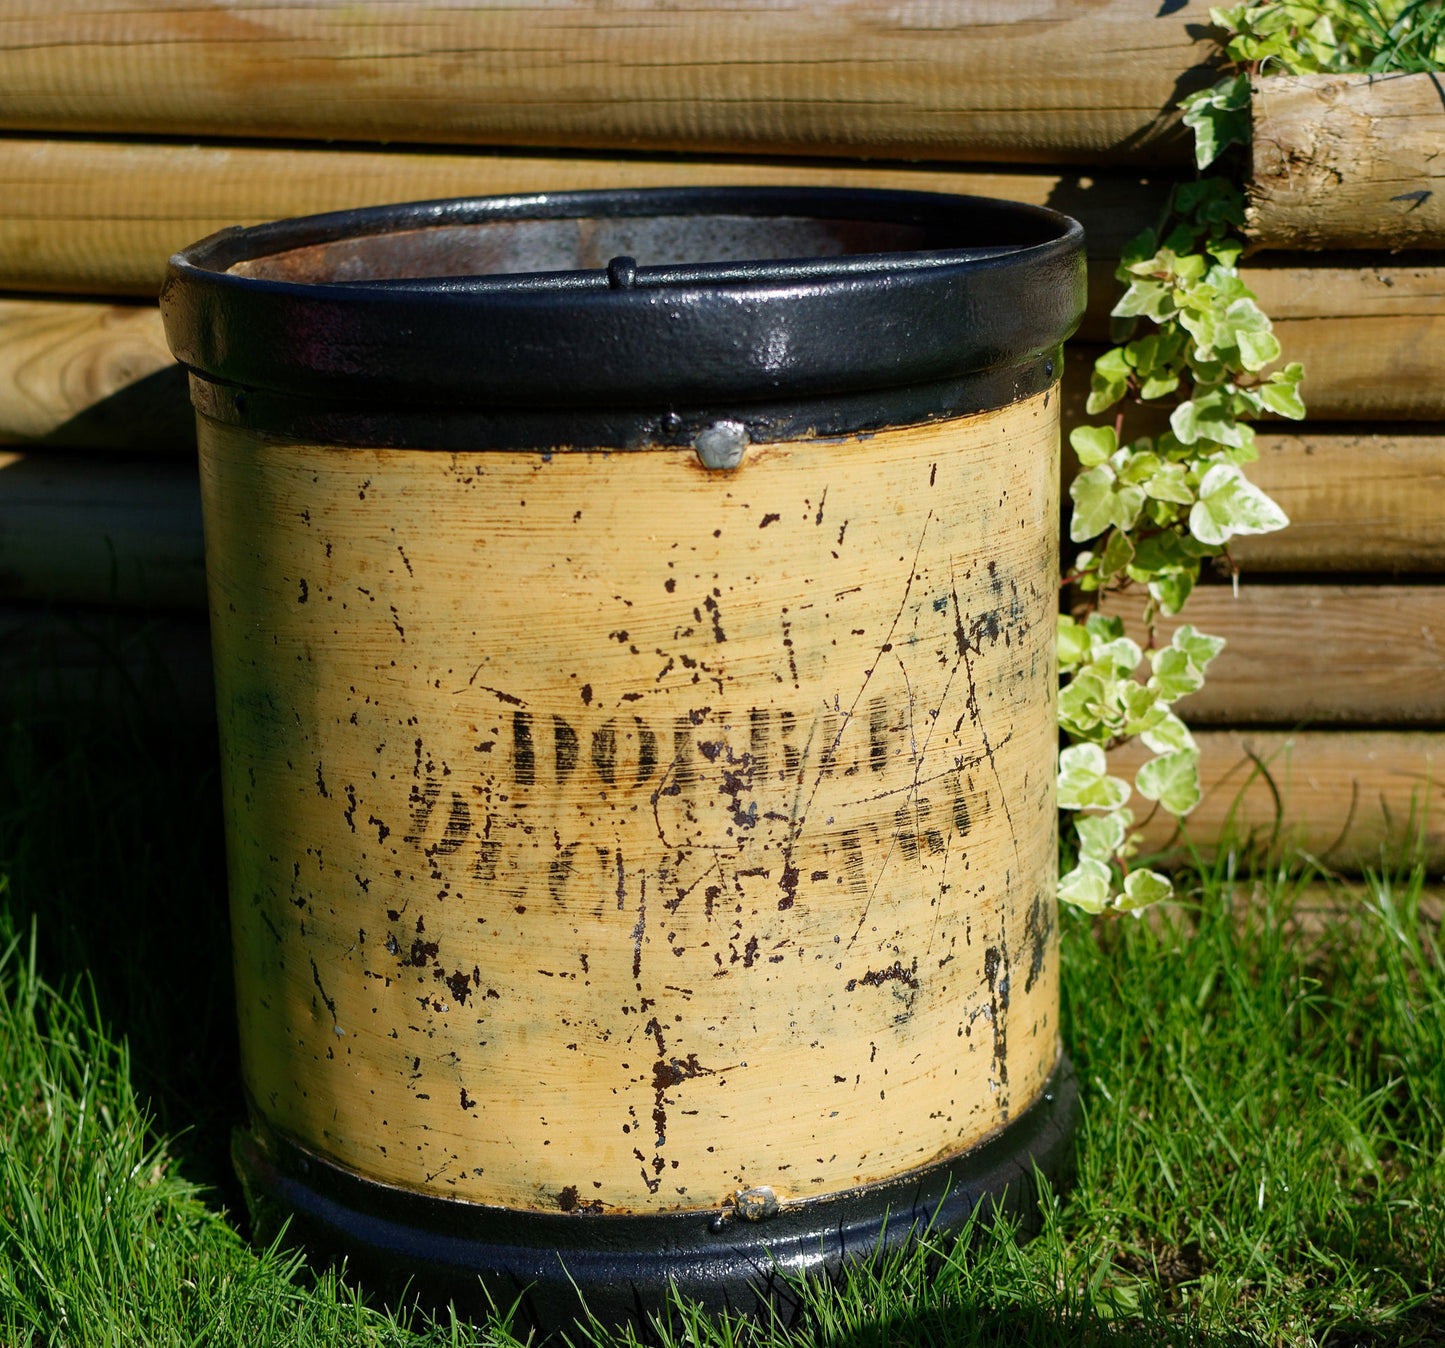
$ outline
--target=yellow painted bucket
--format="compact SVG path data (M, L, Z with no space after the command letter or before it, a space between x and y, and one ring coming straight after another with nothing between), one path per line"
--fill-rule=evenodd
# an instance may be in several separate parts
M914 1222L954 1227L985 1199L1028 1218L1033 1167L1066 1169L1076 1100L1059 1045L1054 894L1059 347L1082 313L1084 274L1079 226L1040 208L919 193L750 189L616 192L420 203L223 232L175 257L162 305L198 411L242 1053L252 1127L238 1137L237 1162L262 1228L284 1214L310 1243L463 1303L527 1288L537 1322L555 1325L575 1311L577 1288L604 1319L657 1309L671 1284L715 1307L749 1308L787 1273L827 1268L906 1237Z

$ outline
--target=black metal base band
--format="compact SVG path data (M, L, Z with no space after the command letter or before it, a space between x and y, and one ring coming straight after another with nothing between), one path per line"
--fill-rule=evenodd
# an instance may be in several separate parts
M714 1312L755 1314L773 1309L788 1320L796 1306L789 1278L837 1273L844 1265L904 1247L925 1230L938 1237L953 1234L983 1205L1033 1234L1039 1223L1035 1169L1057 1189L1071 1179L1079 1097L1072 1067L1062 1055L1043 1091L1027 1110L986 1142L952 1159L849 1192L782 1206L770 1217L753 1223L724 1210L631 1216L527 1212L425 1196L372 1181L338 1167L259 1124L249 1133L237 1129L232 1152L259 1239L270 1240L289 1216L291 1236L321 1257L344 1256L364 1286L387 1294L401 1290L428 1305L454 1304L459 1313L485 1314L491 1305L505 1309L520 1299L522 1318L543 1332L566 1328L587 1311L606 1324L639 1323L666 1309L670 1287Z

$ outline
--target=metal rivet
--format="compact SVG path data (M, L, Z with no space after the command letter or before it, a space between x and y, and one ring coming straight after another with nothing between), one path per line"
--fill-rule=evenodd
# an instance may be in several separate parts
M714 1233L721 1233L725 1231L727 1226L727 1221L726 1216L722 1214L718 1214L712 1218L709 1224L709 1230Z
M742 461L748 442L747 430L742 424L734 421L719 421L708 426L695 437L694 446L698 457L705 467L711 470L734 470Z
M624 255L620 255L611 259L606 267L611 289L631 289L635 286L637 265L634 258Z
M778 1209L778 1199L770 1186L758 1186L749 1189L737 1191L734 1198L737 1212L744 1220L757 1221L776 1215Z

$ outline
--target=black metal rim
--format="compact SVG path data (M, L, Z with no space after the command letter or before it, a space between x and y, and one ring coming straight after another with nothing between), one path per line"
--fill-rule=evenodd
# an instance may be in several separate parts
M724 1210L632 1216L524 1212L435 1198L378 1183L339 1167L269 1129L253 1114L253 1133L238 1132L233 1154L260 1235L267 1239L288 1218L292 1235L320 1255L344 1255L366 1282L394 1291L404 1284L427 1301L477 1310L523 1297L523 1309L532 1323L548 1329L566 1325L585 1308L605 1322L639 1319L664 1309L671 1288L711 1309L754 1312L789 1302L788 1277L835 1273L845 1264L902 1247L925 1231L941 1238L957 1233L982 1204L1031 1232L1038 1228L1036 1171L1057 1190L1070 1180L1079 1107L1076 1078L1062 1054L1046 1085L1026 1111L983 1144L948 1160L846 1193L781 1206L774 1217L749 1223Z
M404 443L427 443L429 426L463 417L560 416L603 413L626 428L599 444L647 440L651 422L734 412L750 427L782 419L802 428L817 423L816 403L841 396L868 401L864 418L837 431L916 421L920 387L954 392L928 403L928 416L1001 405L1019 394L1003 373L1041 363L1076 328L1084 303L1083 234L1077 222L1044 208L980 198L896 191L748 187L628 190L446 200L339 212L218 233L172 257L161 299L168 338L180 362L230 394L232 423L293 435L307 420L300 403L325 404L338 435L388 417ZM708 215L873 221L920 227L931 246L915 251L748 263L311 284L238 275L227 270L238 263L353 237L502 221Z

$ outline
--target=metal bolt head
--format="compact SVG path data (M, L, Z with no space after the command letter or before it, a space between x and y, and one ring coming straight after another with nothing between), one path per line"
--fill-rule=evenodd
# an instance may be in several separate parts
M775 1215L778 1210L778 1200L772 1188L768 1186L758 1186L736 1192L734 1198L736 1210L739 1216L748 1221L758 1221Z
M748 444L747 430L740 422L723 420L711 424L698 433L694 440L694 447L699 459L705 467L711 470L733 470L741 463Z

